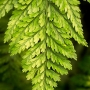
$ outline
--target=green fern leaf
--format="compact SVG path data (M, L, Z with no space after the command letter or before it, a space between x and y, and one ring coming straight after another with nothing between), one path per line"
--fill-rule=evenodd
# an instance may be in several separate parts
M0 0L0 18L6 15L4 14L7 13L13 8L13 1L15 0Z
M80 11L78 7L79 3L79 1L77 0L38 0L40 1L34 0L18 0L16 4L14 5L15 9L13 12L13 14L9 21L7 30L5 34L5 39L4 41L6 42L10 40L10 51L12 55L19 53L22 53L20 52L24 51L23 59L22 62L23 72L27 72L27 80L32 79L33 86L33 90L54 90L54 86L55 88L57 86L56 82L59 81L60 81L60 75L66 74L67 76L68 72L67 69L71 71L72 67L70 63L69 58L77 59L77 58L72 41L69 39L73 38L79 43L83 45L87 46L87 44L85 40L83 35L81 22L80 19Z

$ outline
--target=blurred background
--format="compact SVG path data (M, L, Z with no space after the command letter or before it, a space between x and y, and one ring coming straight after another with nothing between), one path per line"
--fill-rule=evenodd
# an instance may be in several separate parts
M81 4L80 3L81 15L81 19L83 26L84 35L89 47L88 48L78 44L78 43L73 40L72 40L76 50L77 56L78 57L77 61L73 60L71 60L72 64L72 68L73 67L71 71L69 71L69 74L64 76L61 76L61 80L62 81L58 82L58 87L54 89L57 90L90 90L90 4L87 2L83 0L80 0ZM7 27L7 24L11 15L12 15L12 11L10 11L6 16L0 19L0 90L33 90L31 89L32 87L31 82L29 79L27 82L25 75L25 73L22 73L21 60L20 56L19 55L11 56L10 55L8 52L9 51L8 47L8 43L3 43L4 35L5 31Z

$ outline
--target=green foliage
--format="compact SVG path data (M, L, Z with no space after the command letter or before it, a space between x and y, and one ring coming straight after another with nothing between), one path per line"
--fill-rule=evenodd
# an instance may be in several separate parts
M0 18L4 16L5 14L5 12L7 12L13 8L14 7L13 13L8 24L7 30L5 33L5 37L4 42L10 42L10 48L9 48L11 55L14 55L18 53L21 54L22 58L23 58L22 62L23 72L26 72L27 74L27 80L32 79L33 89L34 90L54 90L54 86L55 88L57 85L56 81L60 81L60 75L66 74L67 75L68 74L68 70L71 70L72 68L71 63L69 59L74 59L76 60L77 58L71 38L73 38L80 44L87 46L87 44L84 38L82 28L80 17L80 11L79 6L80 2L77 0L6 0L2 0L2 2L0 4L0 9L2 13L0 17ZM6 7L7 5L7 9Z
M90 0L86 0L89 2L90 4Z
M90 4L90 0L87 0L89 2ZM85 0L85 1L86 1L86 0Z
M31 89L31 85L30 81L27 81L25 77L25 74L22 73L21 66L21 57L18 55L17 55L10 57L10 54L8 53L9 49L9 47L8 43L5 43L4 45L4 35L6 27L8 20L9 15L10 14L6 15L7 16L1 19L0 20L0 90L29 90Z
M81 73L78 74L73 77L72 78L73 85L75 86L74 90L90 90L90 56L86 55L83 59L79 64L79 68L81 69Z
M0 18L6 15L4 14L7 13L13 8L13 1L15 0L0 0Z

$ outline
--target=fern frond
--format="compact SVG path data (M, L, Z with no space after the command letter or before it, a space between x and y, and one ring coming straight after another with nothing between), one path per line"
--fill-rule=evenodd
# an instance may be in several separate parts
M10 14L9 12L4 18L0 19L0 89L3 90L31 90L31 82L26 80L25 75L26 74L22 73L21 66L21 59L20 55L17 55L10 57L10 54L8 53L9 49L9 45L8 44L3 42L4 38L4 35L6 28L5 24L6 26L8 21L8 17Z
M82 26L80 20L80 11L78 7L79 1L77 0L38 0L40 1L34 0L18 0L18 2L14 5L15 9L13 12L13 14L10 19L6 33L4 42L11 41L10 44L10 51L12 55L19 53L21 53L23 50L25 54L21 57L23 57L22 64L23 68L23 72L27 72L27 79L32 79L33 86L33 90L54 90L54 86L55 88L57 86L56 81L60 81L60 75L67 74L68 74L68 71L66 70L71 70L72 68L71 64L70 63L69 58L77 59L77 58L72 41L69 39L73 38L79 43L83 44L83 45L87 46L87 44L83 37Z
M0 18L5 16L6 12L7 14L12 8L13 10L13 1L15 0L0 0Z
M67 18L65 18L63 15L63 19L64 17L66 21L67 20L70 25L71 23L71 28L68 28L71 30L69 30L72 37L80 44L87 45L85 40L83 40L84 39L82 30L82 26L80 18L80 10L78 5L81 3L77 0L49 0L55 3L59 8L60 12L63 13L63 12L66 13L67 17L66 15ZM69 19L71 22L70 22L66 19ZM82 43L82 39L83 41Z

